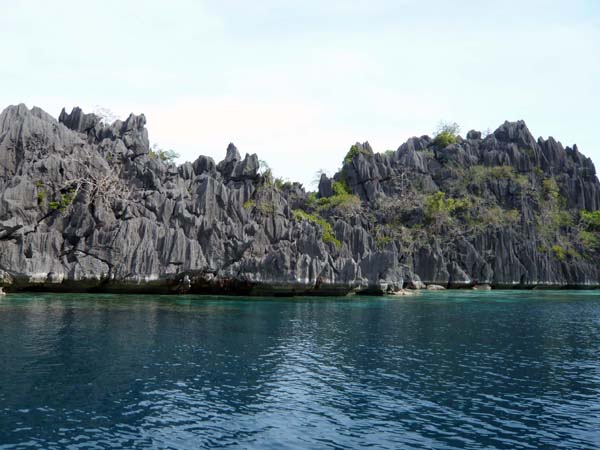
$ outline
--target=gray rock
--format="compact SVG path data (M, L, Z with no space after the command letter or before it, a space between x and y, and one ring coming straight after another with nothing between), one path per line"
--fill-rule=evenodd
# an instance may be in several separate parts
M411 280L408 285L409 290L410 289L417 290L426 289L426 286L422 281L418 280Z
M487 291L492 289L492 287L488 284L480 284L473 286L472 290L478 290Z
M435 284L431 284L427 285L427 290L434 291L444 290L447 289L443 286Z
M553 177L574 218L581 209L600 210L600 188L593 163L574 146L565 148L553 138L534 140L524 122L507 122L483 140L478 132L470 131L465 139L443 149L435 149L429 136L411 138L390 155L375 154L368 143L356 144L359 151L333 178L320 177L319 198L334 197L333 181L344 181L360 201L351 208L310 210L305 190L298 184L279 187L260 174L258 155L241 155L233 143L228 146L224 160L218 163L205 155L177 167L150 155L144 115L133 115L109 125L76 107L68 115L64 109L56 120L41 110L20 105L6 108L0 116L0 287L12 290L25 289L251 294L342 294L358 292L384 294L439 285L454 287L482 286L505 287L600 287L599 253L583 248L575 228L556 231L572 251L559 259L549 247L544 250L539 220L544 209L543 181ZM518 211L519 221L475 226L455 212L450 222L436 226L430 224L424 197L441 189L449 198L461 195L457 188L470 168L509 165L516 175L463 183L471 198L480 198L500 211ZM332 239L320 225L293 213L297 208L320 216L331 225ZM523 178L533 186L524 190Z
M323 198L327 198L333 196L334 192L333 193L332 180L325 174L321 174L319 182L318 191L319 197Z
M480 140L481 138L481 132L474 130L470 130L467 134L467 139L472 140Z

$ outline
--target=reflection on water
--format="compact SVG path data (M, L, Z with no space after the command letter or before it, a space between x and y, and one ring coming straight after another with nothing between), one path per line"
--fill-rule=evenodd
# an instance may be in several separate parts
M110 446L160 448L232 447L249 448L441 448L592 448L600 445L600 292L430 292L414 298L242 299L184 296L180 297L96 295L10 295L0 299L0 447L62 448L66 446Z

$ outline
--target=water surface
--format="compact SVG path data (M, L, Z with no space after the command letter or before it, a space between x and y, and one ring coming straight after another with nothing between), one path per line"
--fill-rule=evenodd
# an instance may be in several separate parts
M447 291L402 298L297 298L293 299L92 295L14 294L0 299L0 448L219 448L600 448L600 292Z

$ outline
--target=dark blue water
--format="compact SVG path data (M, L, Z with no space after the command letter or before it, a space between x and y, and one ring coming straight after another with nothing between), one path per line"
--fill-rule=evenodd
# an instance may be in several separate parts
M0 448L199 448L203 447L260 448L600 448L600 292L428 292L415 298L255 299L94 295L10 295L0 299Z

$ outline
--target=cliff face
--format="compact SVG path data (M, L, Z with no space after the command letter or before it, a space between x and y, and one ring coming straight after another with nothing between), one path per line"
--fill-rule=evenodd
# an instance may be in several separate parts
M487 138L474 131L444 147L427 136L410 139L396 151L375 155L367 143L353 146L341 171L331 179L322 175L318 194L307 194L298 183L284 183L259 170L258 155L242 156L231 143L221 163L204 156L177 167L149 148L144 116L131 115L126 121L103 126L99 118L75 108L69 115L63 110L58 121L41 110L12 105L0 115L0 284L9 289L100 290L258 294L325 294L363 291L377 293L430 283L459 287L485 283L500 287L570 286L575 287L600 287L598 229L581 218L581 210L600 210L600 187L593 164L575 148L565 148L552 138L535 140L523 122L505 123Z

